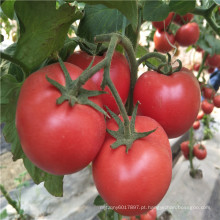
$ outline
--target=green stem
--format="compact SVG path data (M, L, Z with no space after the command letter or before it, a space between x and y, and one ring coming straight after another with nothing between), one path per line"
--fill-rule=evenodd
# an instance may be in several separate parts
M149 53L138 59L137 63L138 65L138 67L141 63L150 58L155 57L159 59L164 63L166 63L166 56L165 56L161 54L156 52L151 52L153 53Z
M195 174L195 170L193 164L193 129L191 126L189 133L190 131L189 144L189 154L190 168L190 172L192 175L193 177Z
M118 40L118 43L122 45L124 48L128 57L130 65L131 77L131 82L129 94L129 97L127 101L128 110L128 114L131 114L133 107L133 92L134 88L137 78L137 74L138 66L136 60L135 53L132 45L130 41L127 37L122 37L121 35L117 34L106 34L104 35L100 35L96 36L95 41L96 42L108 42L110 41L112 36L114 35L117 36Z
M212 15L212 11L214 10L217 5L218 4L214 3L207 9L199 8L196 7L193 11L192 13L194 14L203 16L212 28L216 33L217 34L220 36L220 26L218 26L211 16Z
M8 202L16 211L19 215L21 220L25 220L26 219L24 215L22 214L23 210L21 209L20 208L20 207L15 200L13 200L5 189L3 185L1 183L0 185L0 189L3 195Z
M20 67L24 74L24 78L29 75L30 72L29 71L23 63L9 55L5 53L1 52L0 54L2 59L3 59L7 60L11 62L19 67Z
M208 55L208 52L205 52L203 58L202 62L199 69L197 76L197 78L198 80L204 68L204 65Z

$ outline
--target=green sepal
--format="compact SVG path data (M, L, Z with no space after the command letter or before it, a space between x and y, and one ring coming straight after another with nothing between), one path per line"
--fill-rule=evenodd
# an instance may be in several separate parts
M112 117L113 117L117 124L119 128L117 131L115 131L107 129L107 132L117 140L111 145L112 150L113 149L115 149L119 147L120 146L125 145L126 147L126 153L128 153L128 151L132 146L133 142L138 139L145 137L156 131L157 128L147 132L136 132L135 129L135 119L136 119L138 103L137 103L134 108L131 119L129 125L130 134L125 134L125 131L124 126L125 126L119 117L113 112L108 108L106 107Z
M106 203L103 198L99 195L95 198L95 199L93 203L94 205L98 206L102 206L106 204Z
M58 57L58 60L63 71L65 78L65 86L62 85L56 81L46 76L47 81L57 88L61 93L61 96L56 100L56 104L59 105L63 103L64 101L68 101L71 107L75 105L76 103L84 105L88 105L100 112L106 116L108 116L107 114L101 107L90 100L89 101L89 97L92 97L104 94L107 92L103 91L87 90L81 87L80 88L76 87L78 86L77 84L79 80L79 78L75 79L77 80L72 80L61 58ZM91 67L94 61L94 59L93 59L89 66L86 70Z

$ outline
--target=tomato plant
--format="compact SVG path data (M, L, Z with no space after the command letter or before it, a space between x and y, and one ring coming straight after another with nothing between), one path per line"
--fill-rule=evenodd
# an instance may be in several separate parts
M194 15L190 13L188 13L182 16L178 14L176 14L174 18L174 22L180 25L183 25L189 22L193 19Z
M64 85L65 81L64 75L61 68L58 63L43 68L32 74L27 78L22 86L18 101L16 113L16 125L21 145L23 150L30 160L40 168L50 173L57 175L69 174L80 170L87 166L95 157L100 149L104 140L105 134L105 121L103 115L99 112L88 105L75 104L72 108L67 101L60 105L56 105L56 101L60 96L60 92L47 81L46 76ZM65 65L72 79L76 79L82 71L78 66L66 63ZM96 90L97 88L93 82L89 81L84 86L85 89ZM102 103L98 97L89 98L98 105L102 107Z
M203 110L202 112L201 110L198 114L196 119L199 120L201 120L203 118L204 114Z
M211 67L220 67L220 54L215 54L212 56L209 55L206 60L206 64Z
M128 62L122 54L116 51L113 55L110 70L110 76L124 104L125 104L126 101L128 96L130 84L130 71ZM91 62L93 58L92 56L87 54L86 52L80 51L72 54L67 60L67 62L69 62L78 66L84 70L88 67ZM107 86L104 91L108 92L105 94L101 95L102 101L104 106L108 106L111 110L119 114L119 110L110 90ZM103 69L99 71L91 78L95 83L98 87L100 91L101 89L101 85L103 77L103 73L104 71ZM93 61L93 66L95 65L104 59L105 55L105 54L102 56L95 56L94 63Z
M167 27L170 23L172 19L173 15L172 11L170 14L169 12L169 14L165 20L161 21L156 21L152 22L152 24L156 29L163 30L167 28Z
M200 67L200 63L195 63L193 66L193 70L198 71Z
M211 114L212 110L213 112L214 107L213 103L210 102L206 99L202 101L201 107L202 109L205 114Z
M197 23L193 22L194 23L189 23L182 26L178 29L175 36L175 40L180 44L178 45L185 46L189 46L194 44L198 41L200 32L199 27Z
M166 132L169 138L173 138L179 136L187 131L191 127L197 116L199 110L200 104L200 90L198 82L190 71L181 70L181 71L173 73L174 74L168 76L166 75L160 74L154 71L150 71L146 72L139 77L136 83L134 91L134 104L138 101L141 103L137 112L141 115L145 115L153 118L159 122L162 126ZM183 115L188 117L182 117Z
M201 160L205 159L207 155L207 151L204 145L200 144L198 144L193 147L193 152L196 158L200 160Z
M203 87L203 90L202 88L204 98L209 99L213 99L213 98L215 94L215 90L213 88L209 87Z
M158 204L165 194L170 184L172 172L171 152L167 136L162 127L153 119L143 116L137 116L135 123L135 131L140 132L157 128L155 132L146 137L134 141L127 154L126 152L125 146L119 146L116 150L109 147L115 140L112 136L107 135L102 148L92 165L93 169L93 176L95 184L102 198L117 212L123 215L130 216L139 215L149 210L147 209ZM118 126L112 118L107 124L107 128L111 130L117 130ZM163 172L161 172L161 166L163 166ZM137 207L143 207L142 211ZM129 208L132 204L133 208Z
M198 121L195 121L193 124L193 129L195 130L199 129L200 125L200 121L196 120Z
M155 49L159 52L166 53L172 50L173 46L171 45L174 45L175 41L174 35L172 34L170 34L164 31L157 30L154 35L154 39Z

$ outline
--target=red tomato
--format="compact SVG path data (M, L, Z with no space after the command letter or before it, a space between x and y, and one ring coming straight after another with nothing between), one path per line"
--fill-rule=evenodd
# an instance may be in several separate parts
M147 213L140 216L140 220L155 220L157 217L157 212L156 208L153 208L153 209L147 212Z
M220 108L220 95L216 95L215 97L214 95L213 102L214 106L218 108Z
M198 121L195 121L193 124L193 129L195 130L199 129L200 125L200 121L196 120Z
M174 48L171 45L174 45L175 41L175 38L173 34L169 34L169 33L163 31L159 31L157 30L154 35L154 40L155 48L158 52L165 53L166 53L172 50ZM170 42L170 44L168 43ZM169 39L169 42L168 41Z
M170 23L172 19L174 13L172 12L170 13L169 13L168 17L163 21L158 21L152 22L152 24L155 28L160 30L164 30L164 26L165 24L165 29L167 28Z
M213 99L213 98L215 94L215 90L213 88L207 87L203 87L203 90L202 88L204 98L209 99Z
M206 64L211 67L215 67L213 68L218 67L220 67L220 54L215 54L212 56L208 55L207 59L206 60Z
M202 52L204 50L197 45L196 48L197 53L198 52Z
M193 153L197 159L202 160L206 158L207 154L207 152L205 146L202 145L202 144L198 144L194 146L193 149Z
M197 120L201 120L203 118L204 114L204 112L202 111L200 111L197 116Z
M216 67L209 67L208 69L208 73L213 73L215 68Z
M150 71L146 72L139 77L136 83L134 90L134 104L138 101L141 103L138 109L138 114L148 116L153 118L160 123L168 135L169 138L177 137L183 134L190 128L197 117L200 105L200 88L197 80L194 76L192 72L183 70L175 73L169 76L158 73L154 71Z
M130 72L129 65L126 59L122 54L118 52L114 52L111 63L110 72L110 77L114 84L121 98L124 105L126 101L128 96L130 85ZM82 51L80 51L72 54L67 60L67 62L69 62L78 66L84 70L88 67L91 62L93 57ZM112 111L118 114L119 110L116 102L109 88L107 86L104 90L109 94L105 94L101 95L102 101L104 106L108 106ZM101 90L100 86L103 78L103 74L104 70L102 69L96 73L91 79L95 82L99 89ZM102 56L96 56L93 65L94 66L105 58L105 54Z
M211 103L207 101L209 100L206 100L206 99L202 101L201 107L203 111L205 114L209 114L213 111L214 107L215 106Z
M185 24L189 22L193 19L194 15L190 13L188 13L182 16L177 14L176 15L174 19L174 22L177 24L181 25Z
M49 173L56 175L60 175L69 174L80 170L87 166L94 158L100 149L104 140L106 129L105 121L102 113L87 105L75 104L72 108L67 101L59 105L56 104L56 100L61 96L60 92L46 80L46 76L64 85L65 81L64 75L60 65L56 63L43 68L32 74L26 79L21 89L17 105L16 118L16 125L22 148L27 156L36 166ZM72 79L76 79L81 74L82 70L78 67L68 63L64 63ZM85 89L92 90L97 90L96 86L92 81L88 81L84 86ZM99 97L92 97L90 100L102 107Z
M199 63L195 63L193 66L193 70L198 71L199 71L200 65Z
M182 153L187 160L189 157L189 141L185 141L181 143L180 146Z
M98 155L93 162L93 176L96 187L102 198L106 201L108 205L121 215L130 216L134 216L142 214L149 210L149 207L156 206L164 196L170 184L172 173L172 156L168 138L162 127L154 120L148 117L142 116L137 116L135 123L135 130L138 132L142 132L151 130L157 128L156 131L146 137L137 140L136 139L127 153L124 145L117 148L118 149L113 149L109 146L116 140L111 136L107 135L103 145ZM107 122L107 128L111 130L118 130L118 127L115 121L112 119ZM161 173L161 166L163 170Z
M193 22L194 23L189 23L182 26L178 29L175 36L175 40L179 43L180 46L189 46L194 44L198 41L199 37L200 31L199 27L197 23Z

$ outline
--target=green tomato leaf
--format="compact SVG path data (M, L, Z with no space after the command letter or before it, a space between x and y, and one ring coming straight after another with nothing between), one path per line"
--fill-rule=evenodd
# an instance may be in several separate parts
M130 0L132 1L124 0L119 0L114 1L104 0L96 1L80 0L77 2L84 2L88 4L100 4L104 5L109 8L113 9L117 9L119 11L129 20L132 25L133 29L135 30L137 29L138 21L138 1L136 0ZM113 17L108 21L110 22L114 17Z
M14 17L14 6L15 0L6 0L2 3L1 8L3 12L8 18L13 19Z
M173 11L181 15L185 15L186 13L191 11L195 8L196 4L196 0L183 0L179 1L175 0L170 0L169 6L170 6L171 11Z
M63 45L69 28L71 24L76 20L81 18L83 14L74 7L72 7L68 4L61 5L58 10L56 7L56 1L15 1L15 11L19 21L20 29L20 38L18 39L17 46L14 57L24 64L29 71L30 72L34 71L42 62L52 54L57 51L61 49Z
M0 101L1 109L1 118L0 123L4 123L3 134L7 142L11 143L11 151L13 155L13 160L21 159L22 157L25 166L33 180L37 184L44 182L45 187L48 191L50 193L55 196L62 196L63 192L63 176L55 176L47 173L41 170L31 163L22 150L21 146L15 125L16 106L22 83L19 83L16 79L12 74L5 74L0 78L1 88L1 97Z
M140 58L146 54L149 53L149 52L146 47L139 45L138 44L136 51L136 58Z
M5 208L0 214L0 219L3 219L7 217L8 215L7 210Z
M143 19L146 21L161 21L165 19L168 15L170 11L170 9L169 5L166 4L166 2L159 0L153 0L155 1L149 0L142 0L143 4Z
M96 35L109 33L116 32L120 31L122 29L123 21L123 17L124 17L118 10L114 9L107 8L106 6L102 5L86 5L85 8L85 14L79 25L77 35L82 38L85 38L87 41L94 42L94 38Z
M101 206L106 204L102 197L99 195L95 198L95 199L93 204L97 206Z
M216 4L220 5L220 0L213 0Z

